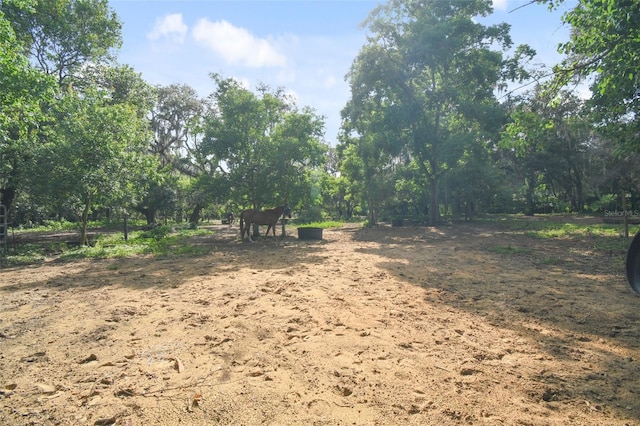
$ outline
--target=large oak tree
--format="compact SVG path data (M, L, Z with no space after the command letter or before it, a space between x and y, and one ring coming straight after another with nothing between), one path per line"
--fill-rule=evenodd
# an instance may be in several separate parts
M217 166L217 174L224 176L224 180L230 190L230 196L237 205L255 208L273 207L285 203L293 205L308 203L312 195L312 170L322 165L327 147L323 142L324 120L309 108L301 108L281 89L273 90L267 86L258 87L257 94L244 87L236 80L212 74L217 87L210 97L211 109L204 118L202 142L199 149L199 156L207 159Z
M483 131L493 116L492 111L497 105L494 93L496 86L507 78L519 78L518 57L533 55L532 51L525 47L517 48L515 58L506 58L503 52L512 46L508 24L485 26L473 20L478 16L485 16L492 11L491 0L393 0L373 11L366 24L369 31L368 42L355 59L348 77L351 86L352 98L344 112L346 129L356 136L350 139L371 145L394 156L406 149L417 165L428 186L430 223L439 223L439 183L444 174L456 164L465 151L467 145Z

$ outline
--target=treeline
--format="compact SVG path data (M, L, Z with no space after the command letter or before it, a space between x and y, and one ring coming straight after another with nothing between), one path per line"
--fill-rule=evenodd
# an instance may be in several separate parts
M108 215L120 218L142 215L151 223L161 217L197 223L204 214L214 216L248 207L261 208L287 203L307 218L367 216L369 224L399 216L437 225L444 217L469 217L482 212L596 212L619 207L618 194L630 192L630 209L637 205L638 76L640 11L630 5L610 8L601 1L584 1L564 19L573 26L572 39L563 48L568 58L551 72L529 65L535 53L527 46L512 47L508 25L484 26L474 18L491 13L491 0L390 1L371 12L366 28L370 35L347 75L353 95L342 111L342 130L335 148L325 143L323 118L312 108L298 106L283 89L261 86L252 91L224 75L211 74L215 90L202 98L189 85L151 86L133 69L116 61L123 26L106 0L1 0L0 11L0 202L7 206L13 226L63 218L85 224L91 218ZM571 87L590 76L592 97L585 101L572 94ZM530 91L516 95L508 92L513 83L529 84Z

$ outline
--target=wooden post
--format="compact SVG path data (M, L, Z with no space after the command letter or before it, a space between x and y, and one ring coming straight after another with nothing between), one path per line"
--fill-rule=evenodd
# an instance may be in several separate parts
M8 244L7 245L8 237L8 213L6 207L2 204L0 204L0 252L6 251Z
M629 229L628 231L629 225L629 221L628 217L627 204L626 192L625 190L622 194L623 209L624 227L624 232L625 238L629 238Z

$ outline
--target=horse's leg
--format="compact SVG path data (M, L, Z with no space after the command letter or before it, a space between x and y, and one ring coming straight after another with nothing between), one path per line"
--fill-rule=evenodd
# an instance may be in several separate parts
M249 241L249 242L253 242L251 234L252 234L252 227L253 223L251 222L245 222L245 226L247 237Z

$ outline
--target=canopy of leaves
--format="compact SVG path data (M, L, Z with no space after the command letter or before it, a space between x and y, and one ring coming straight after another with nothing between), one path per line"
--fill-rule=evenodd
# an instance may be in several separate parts
M196 137L200 129L201 120L206 108L206 102L202 100L194 89L187 85L173 84L168 86L156 88L157 97L155 106L152 111L151 125L154 136L150 151L159 156L162 166L170 165L175 169L182 173L195 178L202 173L212 174L216 166L199 157Z
M348 76L351 85L352 99L343 112L347 129L367 137L360 139L374 150L381 150L395 157L406 149L416 162L422 175L431 187L433 222L437 222L438 200L435 191L438 181L446 171L455 166L476 133L491 128L495 131L501 123L497 119L494 88L506 78L517 78L523 76L513 59L505 59L501 50L505 50L512 45L507 24L485 26L474 21L474 17L487 15L492 11L491 2L487 0L463 0L407 1L393 0L373 11L367 23L371 34L366 45L355 60ZM515 55L521 57L533 54L532 50L520 48ZM360 154L372 153L371 149L363 149Z
M204 136L199 153L202 157L215 159L221 173L226 174L228 184L240 198L236 200L237 204L259 208L289 203L294 205L310 194L310 170L321 165L327 147L321 141L325 122L313 110L306 108L299 110L281 88L274 91L265 86L260 87L257 94L241 86L237 81L214 74L212 76L218 88L210 97L212 108L203 121Z
M500 144L514 167L514 171L523 175L527 182L529 194L533 194L538 184L545 184L548 188L562 189L573 211L582 211L585 193L584 182L584 156L591 138L591 132L587 116L583 112L585 103L569 92L563 91L551 98L549 92L539 87L531 93L530 97L515 106L511 114L511 121L505 127ZM533 211L534 206L530 205L528 210Z
M569 41L560 46L560 51L567 54L567 59L555 69L561 84L565 84L573 77L593 77L591 103L596 113L596 120L605 125L603 128L625 148L640 151L639 135L640 125L638 118L640 111L640 10L637 0L581 0L576 7L564 16L564 21L571 25L571 37Z
M46 118L46 105L53 99L55 84L54 80L31 66L27 57L22 54L12 26L0 7L0 88L0 157L0 201L10 208L15 192L21 184L21 174L29 172L25 168L25 160L33 154L33 150L37 140L40 124ZM23 2L5 2L3 3L18 8Z
M55 117L54 134L40 147L33 159L32 170L40 171L30 176L32 186L41 197L41 201L59 205L70 201L76 203L78 213L83 212L84 223L89 209L133 199L131 192L141 189L132 185L135 176L150 169L151 164L145 155L147 141L145 137L146 121L139 119L136 110L127 104L112 104L108 93L98 88L90 88L82 93L69 91L53 104Z
M12 23L25 53L46 73L55 76L60 86L66 84L69 78L75 76L88 64L96 64L113 59L110 51L121 46L121 29L122 25L114 11L109 7L108 0L47 0L45 1L35 1L32 8L25 8L13 1L0 3L0 9Z

